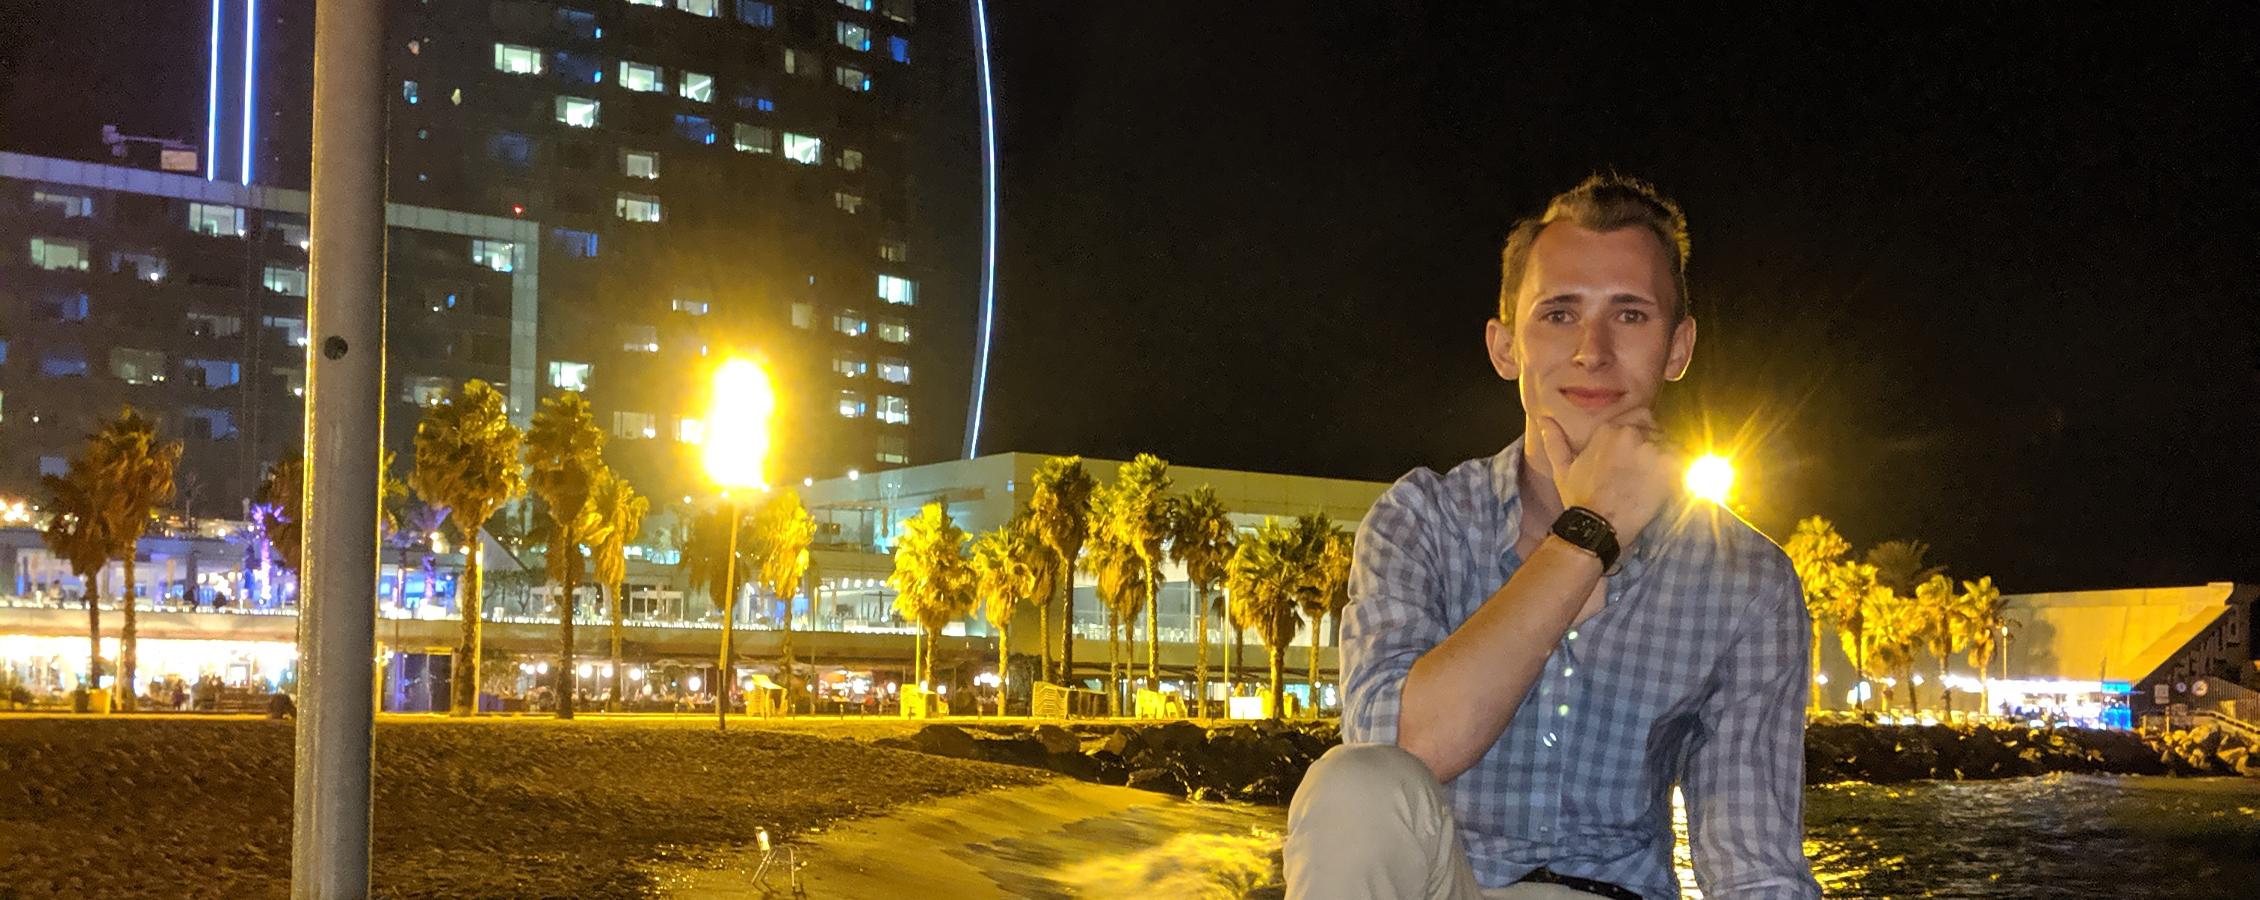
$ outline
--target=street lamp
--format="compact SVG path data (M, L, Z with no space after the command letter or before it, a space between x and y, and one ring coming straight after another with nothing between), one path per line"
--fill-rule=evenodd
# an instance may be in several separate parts
M728 509L729 531L723 588L723 629L716 686L717 730L725 730L732 685L736 560L740 514L738 495L732 493L766 486L763 471L771 446L771 422L775 409L775 396L768 373L758 364L740 357L725 360L714 372L702 457L708 477L720 488Z
M1723 506L1734 482L1736 472L1731 462L1724 457L1716 454L1705 454L1692 462L1687 471L1684 482L1686 489L1691 495Z

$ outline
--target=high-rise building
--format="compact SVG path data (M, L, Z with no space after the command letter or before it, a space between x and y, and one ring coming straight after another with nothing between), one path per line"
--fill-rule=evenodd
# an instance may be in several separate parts
M606 457L646 493L665 501L706 493L694 450L706 411L705 372L727 354L752 354L768 361L781 398L772 479L790 481L886 468L957 451L976 346L979 210L978 137L974 6L955 0L631 0L499 0L466 4L393 0L387 25L389 194L395 204L460 213L458 222L517 221L541 233L514 251L541 263L513 276L536 286L531 321L512 313L506 336L458 334L455 339L508 367L433 367L397 345L413 340L396 317L388 388L395 396L428 395L473 376L501 381L521 422L541 395L582 391L611 437ZM192 174L215 186L304 188L309 173L312 71L312 0L211 0L131 28L93 23L84 78L64 74L74 56L57 48L7 101L15 122L48 108L26 93L72 86L130 135L148 134L201 151ZM393 308L426 307L421 282L449 283L468 258L461 247L426 248L393 232ZM47 156L90 155L94 140L80 122L65 137L0 134L0 141Z

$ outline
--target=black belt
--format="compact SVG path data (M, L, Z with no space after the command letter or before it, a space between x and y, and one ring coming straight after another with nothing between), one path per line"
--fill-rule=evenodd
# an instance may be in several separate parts
M1542 866L1521 877L1518 882L1553 884L1563 886L1577 891L1617 900L1643 900L1641 895L1615 884L1559 874Z

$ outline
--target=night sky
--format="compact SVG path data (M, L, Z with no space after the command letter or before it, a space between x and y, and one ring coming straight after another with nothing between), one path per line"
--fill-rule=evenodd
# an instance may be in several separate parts
M1689 210L1700 339L1690 378L1664 395L1669 426L1738 449L1751 521L1780 538L1800 515L1827 514L1858 549L1891 538L1924 539L1957 577L1995 576L2008 592L2260 579L2260 336L2255 305L2254 77L2260 33L2251 14L2027 4L1903 4L1869 19L1778 10L1742 15L1388 4L995 4L1005 170L1000 328L987 448L1123 456L1146 450L1186 464L1381 480L1495 451L1521 430L1519 403L1482 357L1480 331L1497 298L1497 249L1513 220L1597 168L1653 179Z

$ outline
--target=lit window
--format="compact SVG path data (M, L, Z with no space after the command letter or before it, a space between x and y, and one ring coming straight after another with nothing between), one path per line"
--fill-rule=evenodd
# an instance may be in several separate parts
M302 269L273 266L264 267L262 284L269 291L295 297L305 297L307 293L307 272Z
M406 104L415 105L419 103L419 83L414 80L404 80L402 84L402 94Z
M587 390L588 380L593 368L592 364L560 360L549 363L549 379L552 387L562 390L578 392Z
M819 165L822 161L822 142L820 138L789 132L783 133L782 152L785 157L794 162L810 165Z
M120 347L110 350L110 370L112 375L120 380L132 385L146 385L165 381L165 355L157 351Z
M659 198L653 196L626 192L620 192L616 199L616 215L625 221L653 223L661 221L662 210Z
M651 439L657 436L657 419L655 414L622 410L613 412L613 431L617 436L634 439Z
M821 62L814 54L793 48L784 48L782 57L784 73L812 79L816 77L821 66Z
M734 125L734 146L737 151L765 154L773 152L775 140L773 131L769 128L742 123Z
M188 312L186 316L189 334L194 337L232 337L241 334L241 320L238 316L195 312ZM4 362L4 354L0 354L0 362Z
M238 437L232 410L189 406L184 412L182 423L187 436L192 438L214 440L231 440Z
M843 21L836 23L836 40L840 45L859 52L868 51L871 45L871 34L867 26Z
M885 357L880 360L878 367L878 376L880 380L892 383L906 384L911 382L910 366L907 360L894 357Z
M90 196L43 190L35 190L32 198L35 205L49 206L59 211L66 218L91 217L93 201Z
M698 102L708 102L712 100L714 84L713 76L701 73L683 72L680 80L679 93L681 97Z
M805 329L813 328L814 313L815 309L813 304L805 302L796 302L790 305L790 320L793 327Z
M301 369L296 369L277 367L270 370L272 375L281 378L286 389L295 397L303 397L305 390L305 372Z
M773 27L775 20L775 8L773 4L762 0L736 0L736 11L738 20L743 23L757 27Z
M907 64L911 62L910 55L910 45L907 38L899 36L888 37L888 55L891 60L897 63Z
M675 117L675 129L678 135L691 142L702 145L712 145L717 141L718 133L711 120L705 117L684 114L680 114Z
M656 326L648 325L621 325L619 329L621 334L623 351L630 352L656 353L659 348Z
M705 431L702 419L690 417L678 417L675 437L678 442L688 444L703 444L705 436Z
M877 409L877 417L880 421L893 424L907 424L910 420L907 399L902 397L882 395L878 398Z
M40 359L40 374L45 377L57 378L68 377L84 377L88 372L88 365L84 357L79 351L74 349L47 352Z
M835 207L850 214L856 214L860 212L864 201L860 195L837 191L834 193Z
M577 258L594 258L598 253L598 235L594 232L563 228L557 228L552 231L552 240L559 245L567 255Z
M881 273L877 278L877 296L888 303L898 305L915 305L916 293L915 281Z
M89 266L89 252L87 242L34 237L29 242L31 264L49 270L67 270L86 271Z
M276 330L278 337L282 338L289 346L302 348L308 345L307 323L304 318L285 316L263 316L261 326Z
M538 75L544 71L542 51L535 48L498 42L494 46L494 65L496 70L504 73L524 75Z
M915 0L880 0L880 10L883 15L898 22L909 23L914 20L913 8Z
M511 272L515 270L515 261L518 247L514 242L482 239L473 239L471 243L471 256L474 263L497 272Z
M599 123L600 102L593 99L569 96L558 96L555 102L555 120L572 127L593 128Z
M717 0L677 0L677 8L684 12L704 17L715 17L717 13Z
M869 368L868 360L860 356L852 354L842 354L834 357L832 368L834 372L844 377L851 378L859 377L867 373Z
M444 403L452 386L450 379L439 376L410 376L403 379L402 400L419 407L430 408Z
M885 261L899 263L907 261L907 243L897 240L884 240L880 242L879 253L880 258Z
M620 64L620 85L626 89L643 92L663 92L665 87L662 67L623 60Z
M904 320L893 318L880 318L877 330L877 336L882 341L901 344L909 342L911 337L908 324Z
M840 5L855 10L863 12L871 12L873 9L873 0L839 0Z
M835 82L842 87L859 92L868 92L872 86L869 74L857 68L845 66L839 66L834 69Z
M671 301L671 309L676 312L680 312L695 316L703 316L709 313L710 305L708 301L676 298Z
M90 298L84 291L57 296L42 303L43 308L54 320L70 322L84 321L88 317L90 310Z
M864 157L862 151L851 149L843 149L841 152L840 165L843 170L851 172L860 171L864 164Z
M191 386L212 389L230 387L240 383L240 365L233 360L192 358L183 361L184 378Z
M622 174L630 178L653 179L659 178L658 153L649 151L621 150L621 164Z
M39 475L46 476L64 477L67 473L68 465L66 458L61 456L40 456L39 461ZM38 420L36 413L33 420L36 424Z
M868 413L868 404L864 394L851 390L840 390L837 407L839 415L845 418L862 418Z
M904 464L908 462L907 439L899 434L881 435L878 440L876 457L879 462L891 464Z
M153 253L142 252L118 251L111 254L111 271L139 280L156 282L162 279L167 269L165 259Z
M868 322L858 313L851 311L843 311L835 314L833 321L833 329L842 334L850 336L859 336L865 334L869 329Z
M632 5L637 5L663 8L667 5L666 0L627 0Z
M192 232L209 236L232 237L242 237L246 234L244 209L233 206L191 202L189 209L189 225Z
M606 61L592 54L570 51L558 51L551 58L560 81L572 84L601 84L606 66Z

